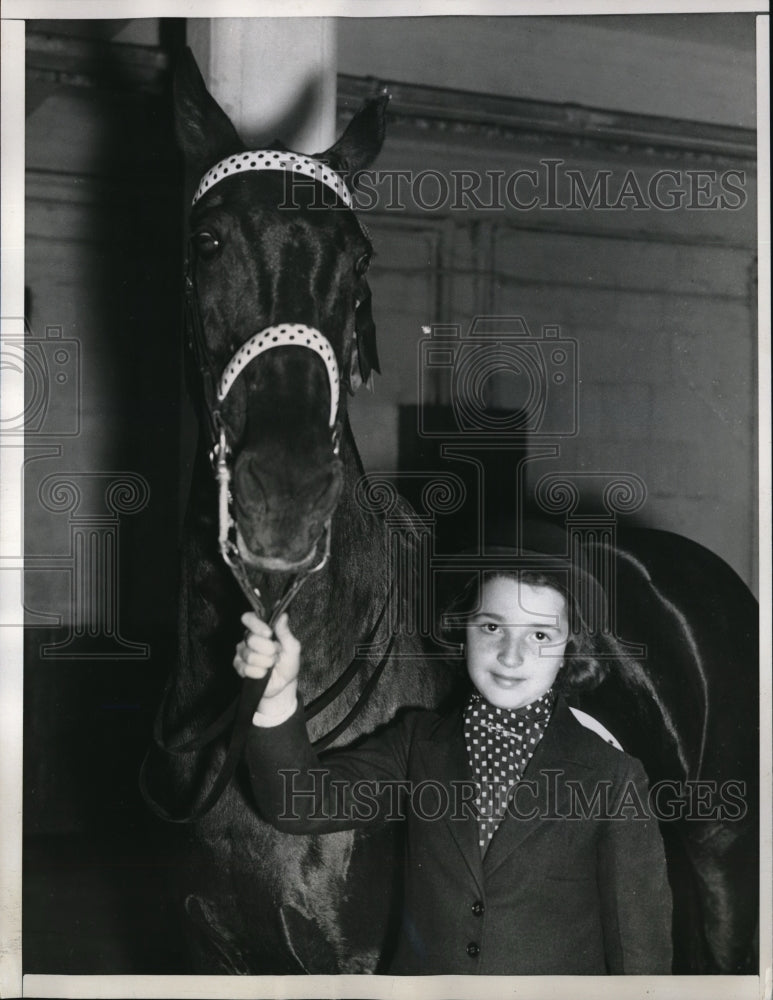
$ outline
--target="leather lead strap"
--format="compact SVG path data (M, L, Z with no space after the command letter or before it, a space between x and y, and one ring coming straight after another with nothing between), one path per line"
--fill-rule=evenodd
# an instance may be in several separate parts
M203 800L187 814L175 815L155 800L150 794L145 777L146 757L140 772L140 789L144 799L155 814L165 821L182 824L200 819L216 804L231 780L241 757L255 710L261 699L269 678L269 674L260 679L244 678L238 700L226 711L235 717L233 735L218 775ZM188 743L169 751L175 753L181 753ZM225 716L221 716L218 722Z
M384 670L388 661L394 642L394 634L391 634L386 650L369 679L366 683L356 703L343 719L328 733L313 743L314 748L319 752L327 747L343 732L348 728L362 709Z
M234 775L248 738L253 717L270 678L270 670L262 679L244 678L239 696L196 738L170 747L164 742L161 730L163 708L171 689L171 682L168 683L154 723L154 743L163 751L172 756L182 756L198 751L210 744L233 724L232 734L220 771L203 800L188 813L175 815L155 800L150 793L145 776L146 756L140 771L140 791L147 804L158 817L166 821L180 824L195 821L209 812L218 801ZM394 634L392 632L385 651L352 708L336 726L313 744L317 752L325 749L347 729L362 710L386 667L394 644ZM361 658L355 657L341 676L305 709L305 717L307 721L316 716L344 691L361 667ZM272 625L298 590L291 586L275 608L271 618ZM383 622L389 602L388 596L365 644L373 643Z

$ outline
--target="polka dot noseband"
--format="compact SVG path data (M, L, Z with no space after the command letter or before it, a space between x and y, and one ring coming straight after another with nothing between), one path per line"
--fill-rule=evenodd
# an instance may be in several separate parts
M333 168L322 162L297 153L268 150L262 150L235 154L218 162L203 176L193 197L192 205L196 204L199 199L216 184L225 179L243 173L259 171L280 171L300 176L317 181L332 190L349 209L353 208L352 197L345 183Z
M329 428L334 428L338 409L339 397L339 376L338 367L332 347L327 339L315 329L302 324L282 324L266 328L253 336L238 350L226 367L219 382L217 393L218 402L223 402L239 375L249 363L261 354L276 347L293 346L308 348L317 353L325 365L329 381L330 395Z

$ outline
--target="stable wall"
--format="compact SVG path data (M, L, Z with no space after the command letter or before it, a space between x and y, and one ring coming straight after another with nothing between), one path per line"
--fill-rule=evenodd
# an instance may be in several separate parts
M751 128L755 128L755 19L753 14L699 15L676 14L574 17L486 17L338 18L338 66L341 73L504 96Z
M468 324L475 315L521 314L534 334L548 324L576 342L579 362L577 433L560 439L558 458L529 464L524 488L532 499L540 477L559 470L580 482L584 501L599 501L602 476L628 473L642 480L647 500L635 515L619 521L682 533L722 556L753 588L756 583L756 218L754 15L666 17L492 18L461 18L339 19L339 68L362 85L338 86L348 110L358 97L385 85L393 94L387 142L377 165L382 171L438 171L453 188L453 172L541 170L544 160L560 160L559 172L579 171L589 190L600 173L608 172L612 202L631 173L645 191L658 172L673 171L685 188L724 177L742 188L737 197L717 201L694 192L672 211L630 197L621 210L591 207L477 210L445 203L430 211L408 197L402 213L375 205L366 217L377 243L372 282L384 369L371 398L357 398L352 407L367 468L396 469L401 463L401 429L427 380L418 363L422 324ZM488 388L491 405L518 406L518 390L493 380ZM438 195L430 180L425 186L425 204ZM432 402L451 403L440 388Z

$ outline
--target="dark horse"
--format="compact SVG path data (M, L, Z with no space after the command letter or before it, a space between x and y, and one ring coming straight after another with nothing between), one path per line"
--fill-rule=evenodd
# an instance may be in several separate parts
M200 408L204 430L196 460L184 538L179 665L170 678L161 723L177 746L201 733L233 697L238 680L231 666L247 603L217 547L223 519L232 518L230 555L270 611L291 581L310 573L289 608L291 627L303 644L301 692L306 707L328 692L336 697L308 723L313 739L330 733L359 701L360 707L337 741L346 743L388 721L403 706L438 705L451 686L448 668L418 661L421 640L393 628L399 599L390 594L385 517L357 500L355 488L363 473L346 414L347 389L352 391L378 367L366 277L371 243L352 210L347 180L375 158L383 142L385 96L367 102L332 148L310 159L282 150L246 152L231 122L209 94L189 51L176 75L176 129L193 186L206 175L190 216L189 291L193 289L193 323L204 384ZM259 819L238 772L216 806L194 824L197 855L185 907L202 932L200 970L244 973L373 972L384 943L395 877L393 832L287 837ZM192 754L151 751L144 770L147 788L169 813L191 811L223 762L222 739ZM217 454L227 461L229 511L218 519L218 499L208 455L214 436ZM358 645L372 647L355 660ZM330 689L345 674L350 683Z
M403 705L438 706L454 687L454 674L434 659L423 660L416 631L392 627L404 596L390 593L396 536L407 560L414 542L408 513L399 536L359 496L362 470L346 417L346 396L378 365L365 275L372 246L351 209L348 183L378 154L383 138L385 99L368 102L331 149L307 159L280 149L247 152L228 118L212 99L188 53L176 82L177 130L195 199L190 221L189 299L200 378L203 433L197 456L185 531L179 665L170 678L160 727L183 743L201 734L236 695L237 679L231 665L247 594L257 587L268 609L280 600L288 581L309 574L290 607L291 627L303 644L301 691L305 705L325 705L309 723L311 738L346 743L390 720ZM645 766L652 781L698 782L744 781L743 814L701 816L696 791L692 817L662 822L675 901L676 972L752 972L756 911L756 609L748 591L723 562L688 540L654 531L620 539L616 552L616 622L620 638L647 645L647 656L629 660L579 705L598 717ZM373 972L388 945L401 855L390 830L288 838L257 817L239 770L218 803L194 824L195 860L186 870L188 913L200 931L200 970L246 973ZM223 738L189 753L151 752L145 774L153 795L173 813L189 813L204 800L225 755ZM220 496L210 468L210 449L219 460ZM244 586L238 586L222 554L236 565ZM371 647L357 659L357 646Z
M676 534L649 529L621 531L614 547L616 635L645 648L637 658L625 658L625 670L613 669L600 686L577 703L610 728L628 751L642 760L653 789L659 787L657 801L674 901L674 973L754 974L757 970L759 847L758 606L749 590L728 565L702 546Z

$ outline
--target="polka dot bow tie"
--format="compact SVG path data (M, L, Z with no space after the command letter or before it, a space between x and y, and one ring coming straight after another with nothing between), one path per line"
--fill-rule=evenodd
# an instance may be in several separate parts
M509 793L520 779L540 740L550 719L554 698L552 689L536 701L516 710L503 709L492 705L476 693L472 695L465 709L463 730L470 765L474 780L478 786L477 804L480 848L483 855L505 815Z

